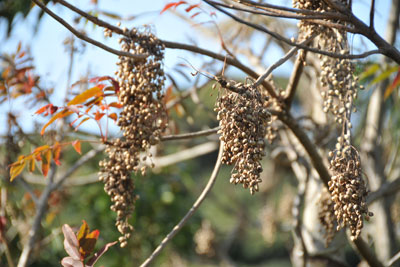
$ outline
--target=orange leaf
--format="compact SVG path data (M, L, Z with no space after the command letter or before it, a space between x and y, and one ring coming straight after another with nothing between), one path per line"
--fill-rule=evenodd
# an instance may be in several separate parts
M108 117L115 121L117 120L117 114L116 113L112 113L108 115Z
M75 127L75 131L77 131L79 126L80 126L85 122L91 118L87 117L83 119L82 119L79 124Z
M100 84L91 88L76 96L67 104L68 106L78 104L80 104L84 102L88 99L92 97L97 96L101 94L104 87L104 85Z
M48 145L44 145L39 147L38 147L31 153L35 154L50 148L50 146Z
M386 100L391 94L395 88L399 85L400 85L400 66L399 69L395 78L391 84L386 88L384 95L384 99Z
M45 151L43 156L42 159L42 172L45 177L47 176L50 165L51 158L52 154L52 151L49 149Z
M164 6L163 10L159 13L161 14L165 12L165 11L173 7L175 8L180 5L183 4L188 3L185 1L180 1L178 2L173 2L168 4Z
M109 107L122 108L123 106L121 103L113 102L108 105Z
M101 119L105 114L106 113L102 113L98 111L96 111L95 116L95 120L97 121Z
M18 161L12 164L10 170L10 181L13 181L23 170L26 164L26 160L24 156L20 156L18 159Z
M72 142L72 145L75 150L80 154L81 154L81 144L79 140L76 140Z
M199 4L196 4L192 5L185 9L186 12L189 12L193 9L200 6L200 2Z
M74 112L69 111L65 110L62 111L58 113L49 120L43 127L41 131L41 135L43 135L45 131L46 128L57 119L65 117L74 113Z
M53 147L53 159L56 165L60 166L61 164L59 160L61 151L61 145L57 142L56 142Z

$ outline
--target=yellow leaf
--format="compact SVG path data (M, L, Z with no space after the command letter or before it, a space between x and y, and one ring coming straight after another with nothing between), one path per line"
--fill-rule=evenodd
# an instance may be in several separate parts
M370 84L372 85L379 82L384 80L389 77L392 73L398 70L399 68L398 66L394 66L383 72L378 76L375 78L374 79Z
M102 91L104 87L104 85L99 85L91 88L76 96L67 104L68 106L73 105L80 104L84 102L88 99L94 96L98 96Z
M365 71L360 74L359 79L362 80L374 74L379 70L380 66L379 64L373 64L369 66Z
M25 158L23 158L17 162L12 164L10 170L10 181L13 181L23 170L26 164L26 162Z

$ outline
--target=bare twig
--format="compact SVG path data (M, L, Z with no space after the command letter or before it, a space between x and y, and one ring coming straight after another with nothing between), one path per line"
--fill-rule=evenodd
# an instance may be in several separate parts
M275 69L283 64L288 60L297 52L299 48L297 47L292 47L287 54L273 64L255 81L254 86L257 87L272 73ZM314 37L315 39L315 35L314 35L309 38L301 43L302 44L306 44L313 40Z
M334 53L310 47L297 43L293 42L289 39L275 32L271 31L264 27L244 20L232 14L221 8L217 5L212 3L212 1L206 0L202 0L207 3L216 9L230 17L234 20L238 22L270 35L276 39L285 43L291 46L295 46L303 49L309 51L319 54L325 55L333 58L348 59L356 59L363 58L367 57L371 55L380 53L384 54L389 48L385 46L380 49L368 51L360 54L342 54ZM366 34L364 30L363 35Z
M383 197L389 196L396 193L400 190L400 177L398 178L397 178L391 182L382 184L377 190L370 193L367 198L367 204L369 205L379 199Z
M48 199L52 191L52 189L57 167L53 162L50 167L50 171L47 185L46 186L39 199L38 204L36 208L36 212L31 229L29 230L28 237L28 242L24 246L18 262L18 267L23 267L27 266L30 257L37 239L40 228L41 222L45 214L47 209Z
M155 164L156 168L160 168L168 166L187 160L198 157L199 156L207 154L214 151L218 148L218 144L215 142L207 142L178 152L160 157L156 157L150 160L149 158L148 162L150 167L151 162Z
M52 186L52 188L51 188L53 191L58 189L65 181L68 178L79 168L92 159L97 155L105 149L104 145L101 145L95 149L91 150L81 157L80 157L78 161L76 161L74 165L73 165L59 178L57 180Z
M162 142L163 141L178 140L194 138L194 137L198 137L211 135L217 133L217 131L221 128L219 127L215 127L215 128L204 130L196 132L182 134L176 135L165 135L160 138Z
M293 70L288 82L286 89L286 94L285 103L287 107L287 110L290 110L291 105L302 73L303 71L304 64L306 57L307 53L308 52L304 50L300 51L295 62Z
M370 15L370 24L369 26L372 30L374 27L374 22L375 6L375 0L371 0Z
M135 54L135 55L127 52L116 50L103 44L103 43L97 41L89 37L74 29L74 27L69 24L63 19L54 13L44 5L41 1L37 0L31 0L36 4L45 12L55 19L77 37L85 41L105 50L116 55L120 56L129 57L135 59L142 59L147 57L147 55L145 54Z
M216 180L219 171L221 166L221 162L223 151L223 142L221 142L220 145L218 157L215 166L208 182L206 186L191 208L183 218L162 241L160 244L153 252L140 266L142 267L149 266L149 265L165 247L170 240L179 232L186 223L193 215L197 210L208 194L211 190Z
M254 71L250 68L246 66L236 59L229 57L204 49L195 46L173 42L164 40L160 40L164 44L166 48L175 49L180 49L189 51L203 55L205 55L218 60L227 64L234 66L241 70L248 75L256 79L260 76ZM116 26L114 26L87 13L79 9L74 6L63 0L57 0L57 2L61 4L84 17L93 23L102 27L109 29L115 33L122 35L126 35L123 30ZM277 94L275 93L274 89L270 83L264 81L262 84L263 86L273 98L278 98Z
M396 261L400 259L400 251L398 252L388 261L387 266L392 266Z

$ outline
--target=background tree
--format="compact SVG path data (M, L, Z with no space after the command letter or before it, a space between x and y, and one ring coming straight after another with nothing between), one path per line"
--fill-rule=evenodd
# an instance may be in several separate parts
M160 39L151 25L141 26L138 14L124 17L102 9L96 0L93 5L81 7L62 0L46 6L44 2L31 0L37 7L73 33L64 42L70 60L64 78L67 89L63 93L58 85L51 88L37 71L32 57L23 44L16 47L14 53L2 55L0 98L5 116L3 137L0 226L2 260L10 266L45 265L61 262L65 266L92 266L97 260L105 266L148 265L155 260L157 265L277 265L314 266L321 264L334 266L364 264L375 266L397 265L399 210L396 191L400 188L398 151L398 94L400 53L396 47L396 35L399 25L399 2L392 1L384 39L375 30L376 1L369 3L369 20L365 22L356 17L353 1L301 0L277 5L266 2L234 1L169 2L158 8L157 16L175 15L209 41L218 44L218 49L208 50L198 45ZM88 53L87 45L101 48L116 59L115 73L87 73L74 82L73 73L78 56ZM11 23L18 10L26 14L32 3L21 1L18 7L4 1L2 15ZM175 66L165 67L164 57L175 49L198 55L177 61ZM26 114L13 110L12 105L25 105L38 123L28 130ZM56 14L55 7L71 10L76 18L72 23ZM88 33L88 22L104 31L105 40ZM283 55L271 64L269 56L277 51ZM117 20L134 27L113 26L110 22ZM361 43L367 40L377 48L371 51ZM94 255L96 240L104 247ZM116 229L109 226L116 213ZM279 67L285 70L282 75L273 75ZM67 225L82 225L79 231ZM88 225L101 231L89 231ZM117 239L121 247L112 246Z

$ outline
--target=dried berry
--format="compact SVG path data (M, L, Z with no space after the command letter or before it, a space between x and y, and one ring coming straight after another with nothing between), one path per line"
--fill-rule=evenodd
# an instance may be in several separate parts
M122 51L134 54L148 54L147 59L136 60L126 57L119 57L117 76L118 76L120 89L118 97L123 109L120 114L117 123L123 134L123 139L117 139L108 143L106 151L108 159L100 162L101 171L98 178L105 183L105 190L110 196L113 203L111 209L117 213L116 225L118 230L122 235L119 239L121 246L125 246L133 228L128 222L129 218L133 211L135 202L138 197L133 194L134 186L130 177L132 172L145 174L147 168L139 166L141 153L146 152L148 157L152 157L148 149L159 142L161 133L165 130L167 118L162 101L162 93L165 77L162 67L163 54L164 46L153 34L147 32L142 33L133 28L127 37L120 39Z
M249 188L252 195L259 190L259 184L261 181L260 174L263 170L260 161L265 154L264 150L265 146L265 138L267 134L267 129L271 121L271 116L268 110L265 106L268 101L267 97L261 95L257 88L250 85L245 85L241 83L230 82L220 79L219 82L223 90L222 95L218 98L215 109L218 113L217 118L220 123L220 140L224 142L224 151L222 160L224 164L230 165L234 164L234 170L229 182L236 184L242 184L244 188Z

